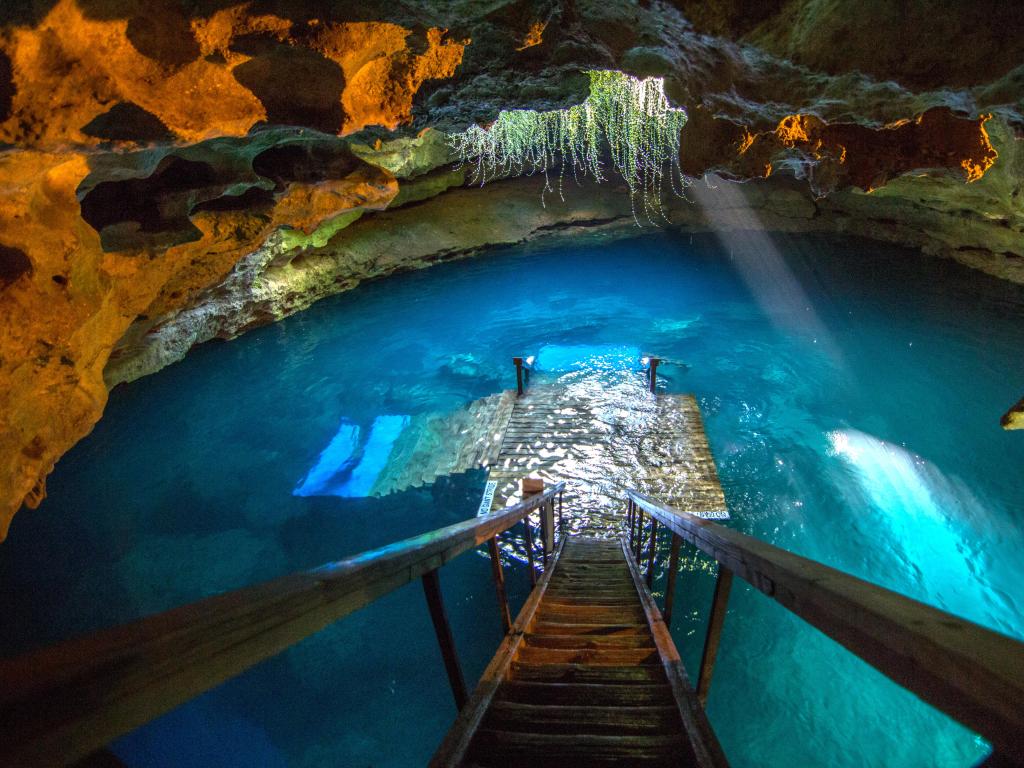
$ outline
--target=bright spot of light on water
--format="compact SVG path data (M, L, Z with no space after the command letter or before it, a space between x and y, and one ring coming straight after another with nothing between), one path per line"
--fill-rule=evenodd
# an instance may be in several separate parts
M863 496L864 522L874 527L873 542L884 555L883 561L905 571L917 587L915 596L961 615L978 615L979 606L1013 601L1011 597L993 589L988 577L984 530L992 526L984 503L957 477L945 474L933 463L905 448L854 429L828 432L829 454L844 461L850 470L857 489ZM873 580L891 583L906 582L892 573L861 574ZM996 628L1019 635L1024 628L1004 625ZM1002 604L997 615L1010 616L1015 612ZM1019 539L1020 532L1005 532Z

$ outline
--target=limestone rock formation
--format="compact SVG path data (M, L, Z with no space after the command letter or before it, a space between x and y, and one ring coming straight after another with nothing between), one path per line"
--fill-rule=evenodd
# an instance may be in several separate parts
M680 166L694 178L713 171L721 181L698 187L702 204L672 199L667 209L674 226L691 229L755 227L852 232L919 248L1024 283L1023 20L1012 4L921 2L919 11L895 11L892 3L812 0L489 0L310 3L297 0L17 0L0 7L0 537L21 503L39 504L52 465L101 417L108 387L160 369L206 339L228 338L301 309L324 296L394 271L470 255L486 247L569 233L605 238L636 231L628 194L612 185L567 189L565 202L548 193L542 206L538 179L519 179L473 188L449 152L446 134L493 121L502 108L555 109L582 102L590 68L665 78L666 93L691 116L682 134Z

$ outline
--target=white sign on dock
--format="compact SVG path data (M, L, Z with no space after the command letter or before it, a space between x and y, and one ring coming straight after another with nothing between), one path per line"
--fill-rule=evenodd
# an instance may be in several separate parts
M477 514L479 516L490 512L493 499L497 486L497 481L487 481L479 508Z

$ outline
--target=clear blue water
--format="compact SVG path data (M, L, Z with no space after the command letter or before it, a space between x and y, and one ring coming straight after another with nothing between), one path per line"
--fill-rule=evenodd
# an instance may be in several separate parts
M448 477L421 489L379 498L292 495L345 424L368 430L380 417L445 412L515 384L510 357L547 347L636 347L686 364L663 367L665 387L697 394L736 528L1018 637L1024 636L1024 532L1019 470L1024 463L1024 435L1001 431L998 416L1020 396L1024 373L1024 291L948 263L874 243L814 237L660 235L601 247L502 252L371 283L229 343L210 343L162 373L116 390L99 426L58 464L42 508L20 513L0 551L0 652L10 654L413 535L475 514L484 482L483 472ZM411 585L118 742L114 750L133 766L408 766L424 764L455 715L419 585ZM983 742L912 697L763 596L735 587L709 705L710 716L735 766L969 766L986 753ZM442 580L467 676L475 680L495 648L500 631L486 559L469 554L443 569ZM690 670L696 667L713 577L706 560L688 559L674 631ZM517 605L526 591L526 574L508 574Z

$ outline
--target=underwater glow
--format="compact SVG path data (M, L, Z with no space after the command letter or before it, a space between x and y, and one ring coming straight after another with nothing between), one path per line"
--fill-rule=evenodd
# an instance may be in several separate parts
M637 347L609 344L587 345L560 345L550 344L542 346L537 355L536 370L541 371L556 372L579 371L629 371L636 370L640 353Z
M344 498L366 497L372 494L374 484L388 462L395 442L409 423L409 417L401 415L381 415L374 420L362 449L358 450L361 431L357 425L343 421L337 433L319 456L317 462L293 492L294 496L336 496Z
M954 613L963 614L979 604L992 603L998 606L1001 615L1013 615L1013 605L1000 604L1000 596L992 591L985 578L986 561L981 530L993 527L986 506L962 480L941 470L930 461L900 446L854 429L828 432L829 454L843 461L851 471L853 486L844 488L851 504L876 524L889 529L891 542L917 582L917 590L930 601ZM1018 531L1003 527L1000 534L1007 542L1024 543ZM998 622L999 629L1011 634L1019 633L1020 627L1011 622ZM880 574L866 574L879 581Z
M546 178L545 191L551 190L547 172L557 166L559 170L559 195L568 165L577 181L589 175L599 182L605 179L602 157L605 148L609 149L614 169L628 184L636 218L636 197L641 198L645 215L663 217L661 197L666 175L673 190L680 195L686 182L679 165L680 132L688 119L685 110L671 106L664 92L664 79L652 77L641 79L616 71L593 70L589 72L591 93L583 103L564 109L541 112L533 110L503 110L489 127L471 126L467 130L449 136L450 144L461 160L475 166L475 177L482 185L493 178L542 171Z

